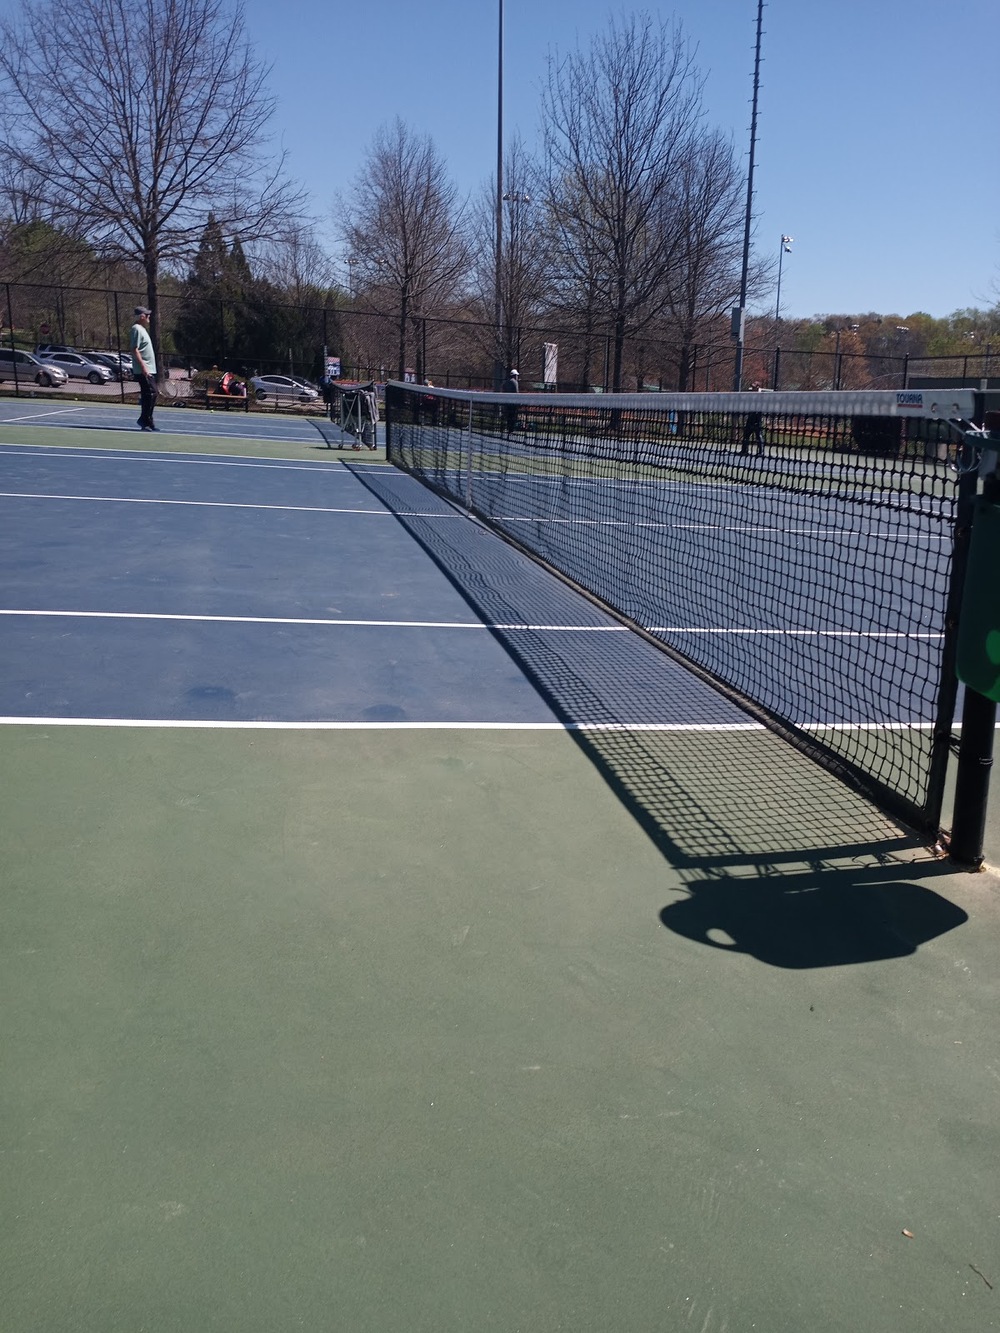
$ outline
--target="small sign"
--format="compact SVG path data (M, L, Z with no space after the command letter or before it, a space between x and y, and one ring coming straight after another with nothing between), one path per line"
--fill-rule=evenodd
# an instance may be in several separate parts
M558 377L557 373L558 359L558 345L554 343L544 343L544 365L543 380L546 385L556 385Z
M326 376L327 381L338 380L341 376L341 358L328 356L326 359Z

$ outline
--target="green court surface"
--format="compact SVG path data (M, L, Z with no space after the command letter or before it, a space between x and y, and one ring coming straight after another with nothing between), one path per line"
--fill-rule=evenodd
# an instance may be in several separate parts
M0 727L2 922L0 938L0 1329L14 1333L274 1333L279 1330L571 1333L975 1333L1000 1328L1000 1222L995 1165L1000 1155L1000 879L961 873L768 731L591 732L451 729L268 730L11 723ZM247 441L16 427L3 436L29 444L250 453ZM259 457L324 457L307 446L259 442ZM1000 864L995 800L988 859Z
M155 434L147 434L135 429L116 430L42 426L0 421L0 444L15 442L32 447L117 449L139 452L207 454L286 459L294 456L313 462L326 460L332 462L348 460L353 464L385 461L384 443L376 450L363 449L358 451L327 447L322 434L311 422L302 422L302 429L307 433L303 441L290 441L279 437L269 438L263 433L270 424L268 417L251 416L246 423L237 416L232 418L231 434L200 435L190 432L171 431L168 425L160 426ZM184 414L186 419L194 418L195 413ZM247 435L238 434L241 427L247 430Z
M768 733L644 739L650 781L615 799L599 769L624 757L589 754L563 732L247 732L6 726L0 769L7 799L2 980L4 1327L14 1330L560 1330L977 1330L999 1327L996 1188L1000 918L994 877L958 875Z

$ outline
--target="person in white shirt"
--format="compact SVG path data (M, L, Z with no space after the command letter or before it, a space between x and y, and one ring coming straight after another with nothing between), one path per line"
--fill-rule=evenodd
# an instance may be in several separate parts
M141 408L138 424L142 430L156 431L153 415L157 397L155 352L149 332L150 308L138 305L134 311L136 321L130 331L130 346L133 374L139 385Z

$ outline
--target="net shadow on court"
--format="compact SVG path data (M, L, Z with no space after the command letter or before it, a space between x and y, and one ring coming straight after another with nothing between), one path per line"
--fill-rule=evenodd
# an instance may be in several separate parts
M738 697L789 740L910 825L932 836L940 826L956 693L953 669L955 607L962 566L957 538L967 527L974 478L954 442L976 409L972 393L869 393L701 394L524 395L513 408L506 396L431 390L430 398L395 383L386 387L390 460L460 506ZM746 437L751 419L758 424L759 448Z
M684 882L685 892L659 914L664 926L706 946L746 953L780 968L835 966L903 956L967 920L965 913L929 888L929 882L950 872L947 865L832 775L750 718L734 721L735 709L719 694L720 726L703 725L704 712L693 702L687 724L678 693L706 687L633 633L586 636L547 635L537 629L560 614L518 581L520 556L473 521L440 523L434 511L449 512L447 505L401 474L361 472L358 479L382 502L448 579L566 726L570 735ZM662 730L663 717L681 720Z

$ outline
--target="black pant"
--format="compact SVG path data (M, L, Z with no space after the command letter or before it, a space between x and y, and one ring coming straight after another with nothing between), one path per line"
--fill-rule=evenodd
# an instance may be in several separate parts
M156 384L152 377L144 374L138 376L141 407L140 424L144 426L153 426L153 414L158 394Z
M759 452L763 452L765 442L763 432L762 415L754 413L747 416L742 439L741 452L748 453L751 443L756 443Z

